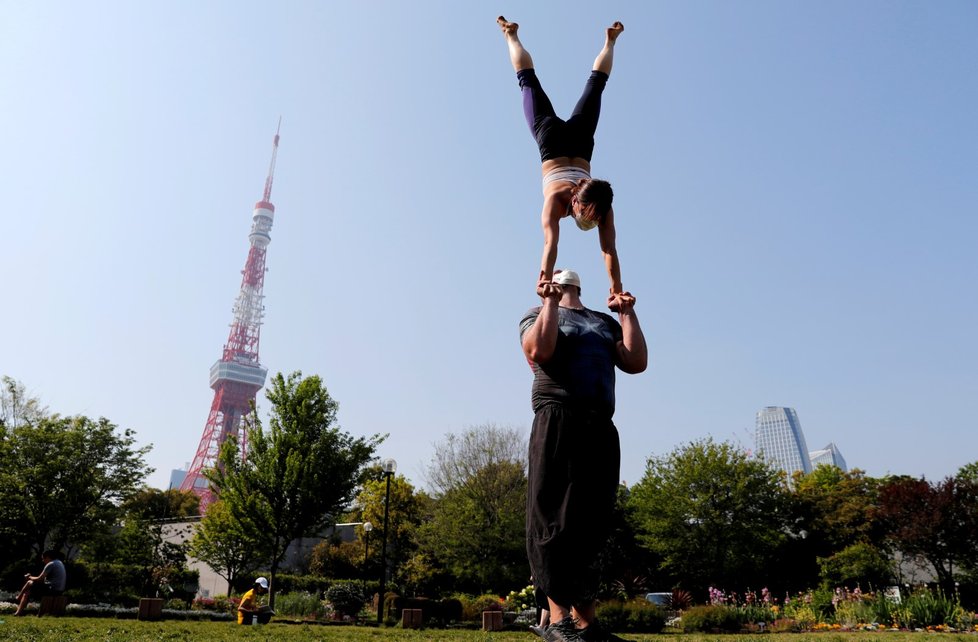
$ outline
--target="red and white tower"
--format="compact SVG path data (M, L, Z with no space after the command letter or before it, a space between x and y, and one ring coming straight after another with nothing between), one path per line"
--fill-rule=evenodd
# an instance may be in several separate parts
M244 268L240 291L233 307L233 318L228 340L224 347L222 356L210 369L210 386L214 391L212 406L195 457L179 489L194 491L200 498L201 513L217 497L203 473L217 465L220 447L229 436L234 436L238 441L243 457L247 451L245 420L251 412L258 392L264 387L267 371L259 362L260 328L264 311L263 290L266 256L275 209L270 200L279 139L278 128L273 143L272 156L262 199L254 205L252 229L249 236L250 248Z

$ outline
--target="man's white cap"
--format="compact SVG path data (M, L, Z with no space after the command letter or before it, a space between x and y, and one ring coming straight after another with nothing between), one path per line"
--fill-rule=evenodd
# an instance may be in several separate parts
M574 270L560 270L555 272L553 279L553 282L560 285L573 285L581 288L581 283L579 275Z
M255 584L258 585L267 590L269 586L268 580L264 577L259 577L255 580Z

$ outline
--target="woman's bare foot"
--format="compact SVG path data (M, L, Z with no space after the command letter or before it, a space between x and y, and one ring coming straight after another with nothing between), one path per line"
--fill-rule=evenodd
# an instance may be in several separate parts
M608 42L613 44L624 29L624 25L619 21L615 21L611 26L606 29L606 37Z
M508 36L515 36L518 30L519 26L517 23L507 21L502 15L497 18L497 24L499 24L504 34Z

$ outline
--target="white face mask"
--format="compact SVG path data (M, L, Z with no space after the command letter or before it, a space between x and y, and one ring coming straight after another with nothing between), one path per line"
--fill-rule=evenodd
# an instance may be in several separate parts
M584 231L588 231L594 228L598 225L598 220L586 220L582 218L575 214L573 217L575 222L579 229Z

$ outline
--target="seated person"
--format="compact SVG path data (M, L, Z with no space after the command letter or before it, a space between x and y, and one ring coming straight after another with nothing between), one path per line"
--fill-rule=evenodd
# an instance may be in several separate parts
M57 551L50 549L44 551L41 556L44 566L41 572L36 576L25 574L25 584L15 598L18 605L14 615L21 616L25 614L25 609L30 599L38 600L45 596L59 596L63 594L66 586L66 571Z
M253 587L243 595L239 605L237 613L238 619L238 624L252 624L255 618L259 624L267 624L274 612L266 605L259 606L260 596L267 594L269 585L268 581L265 577L260 577L255 580Z

